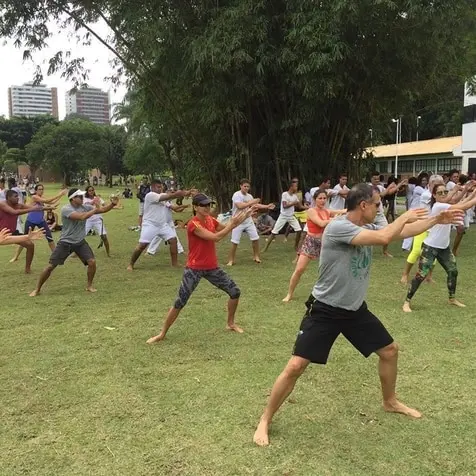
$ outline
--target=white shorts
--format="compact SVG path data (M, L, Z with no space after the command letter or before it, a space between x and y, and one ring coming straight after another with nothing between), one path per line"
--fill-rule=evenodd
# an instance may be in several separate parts
M24 232L24 225L22 220L20 216L18 216L17 219L17 227L16 231L17 231L21 234L25 233Z
M143 216L144 212L144 202L139 202L139 216Z
M143 222L139 239L139 243L150 244L156 236L166 241L170 240L177 237L175 229L171 227L166 223L159 226L148 223L144 224Z
M232 231L231 243L238 245L240 242L241 236L243 232L247 234L250 240L250 241L254 241L259 240L259 236L255 225L252 221L251 223L243 223L236 227Z
M86 236L92 230L94 230L96 234L102 236L107 235L106 227L105 226L102 219L99 220L97 219L92 221L87 220L86 223Z
M292 227L295 232L299 232L302 231L301 225L295 216L287 217L280 214L271 233L275 235L278 235L281 230L287 223Z

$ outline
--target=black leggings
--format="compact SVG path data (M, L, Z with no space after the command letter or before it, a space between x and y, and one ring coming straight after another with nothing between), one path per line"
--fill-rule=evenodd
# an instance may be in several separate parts
M177 297L174 304L174 309L182 309L185 305L202 278L203 278L210 282L211 284L227 293L231 299L238 299L241 293L240 290L232 279L220 268L209 270L196 270L185 267L182 280Z

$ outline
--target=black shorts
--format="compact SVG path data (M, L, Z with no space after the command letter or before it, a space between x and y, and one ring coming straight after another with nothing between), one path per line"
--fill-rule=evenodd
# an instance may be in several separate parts
M293 355L301 357L314 363L325 364L331 349L337 337L342 333L347 340L362 354L367 357L376 351L393 343L393 338L376 316L369 311L365 302L356 312L330 306L318 301L311 295L306 304L308 309L301 323L300 329L294 346Z
M59 241L56 246L50 257L49 263L54 266L63 265L66 260L72 253L76 253L83 263L87 266L87 261L94 258L94 254L88 243L84 240L79 243L73 244Z

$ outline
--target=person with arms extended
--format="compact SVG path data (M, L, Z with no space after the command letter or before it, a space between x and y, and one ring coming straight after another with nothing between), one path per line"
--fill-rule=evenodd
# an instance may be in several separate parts
M37 296L40 292L43 285L48 279L55 268L59 265L63 265L68 257L74 252L87 268L87 285L86 290L90 292L97 292L93 285L93 281L96 271L96 263L94 254L86 240L86 222L88 218L95 214L100 214L108 212L113 209L118 199L117 197L111 198L111 204L101 207L97 207L96 203L92 204L83 204L84 197L86 192L73 187L68 193L69 204L65 205L61 210L61 214L63 225L60 238L55 248L50 257L49 264L43 271L40 276L35 290L30 293L31 297Z
M374 224L380 205L380 194L369 185L359 184L351 189L347 197L347 213L332 220L327 226L323 235L318 279L306 304L307 311L302 321L291 358L274 385L267 405L254 435L254 442L261 447L269 444L269 427L273 417L292 391L298 379L310 363L326 364L331 349L337 337L341 334L366 358L375 352L379 358L379 370L384 410L417 418L421 417L420 412L405 405L397 399L396 390L398 346L379 319L368 309L365 298L369 282L373 245L386 245L393 241L418 234L438 223L455 223L463 216L461 210L446 211L427 219L427 211L422 209L410 210L400 216L391 224L380 229Z
M193 198L192 203L195 216L187 223L187 232L189 252L187 262L177 297L173 306L168 313L160 333L156 336L149 339L147 343L151 344L156 343L164 339L168 331L186 304L202 278L206 280L229 295L227 329L239 333L244 331L235 324L235 315L241 292L233 280L218 265L215 243L220 241L253 214L255 210L252 206L237 213L224 225L220 224L216 219L211 216L211 208L212 200L202 193L198 193Z

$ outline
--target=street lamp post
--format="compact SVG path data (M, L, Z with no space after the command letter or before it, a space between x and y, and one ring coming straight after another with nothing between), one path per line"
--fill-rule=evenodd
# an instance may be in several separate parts
M396 119L392 119L392 122L396 123L396 136L395 163L395 168L394 175L396 179L398 176L398 146L401 141L401 117L400 117Z
M421 119L421 116L419 115L417 116L416 127L416 140L418 143L419 139L419 123Z
M370 139L370 144L372 148L373 146L373 129L371 128L369 129Z

